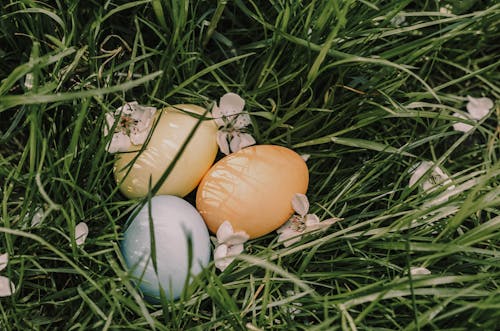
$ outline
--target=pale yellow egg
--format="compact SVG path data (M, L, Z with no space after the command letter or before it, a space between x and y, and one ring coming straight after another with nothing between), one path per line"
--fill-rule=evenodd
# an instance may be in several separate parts
M296 153L288 148L270 145L256 145L229 155L219 161L209 170L200 183L197 191L196 206L211 232L215 233L220 225L226 220L231 223L235 231L243 230L249 234L250 238L260 237L278 228L287 221L293 213L291 201L295 193L305 194L307 190L309 177L307 166L302 158Z
M116 158L114 166L115 178L123 194L130 198L144 197L147 195L150 175L152 179L152 187L154 186L179 152L182 146L187 140L190 133L197 124L201 115L205 113L205 109L196 105L182 104L163 109L157 113L153 127L154 131L144 151L138 155L142 145L130 147L131 152L119 154ZM218 150L216 139L217 127L213 120L203 120L199 126L157 194L166 195L185 196L195 188L214 161ZM211 117L208 112L205 117Z

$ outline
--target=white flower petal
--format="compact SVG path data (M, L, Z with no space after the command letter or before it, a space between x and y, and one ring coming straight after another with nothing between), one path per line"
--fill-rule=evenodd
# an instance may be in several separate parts
M110 131L113 127L115 120L115 116L111 113L106 113L105 116L104 135L105 137L108 136L108 135Z
M467 96L467 97L469 101L466 106L467 109L470 114L471 118L476 120L480 120L486 116L491 108L492 108L494 104L492 100L486 97L476 98L469 96Z
M242 133L235 131L231 133L230 149L232 152L236 152L242 149L243 148L247 147L256 143L255 139L249 134L245 133Z
M276 230L278 234L279 234L287 230L292 227L292 222L289 220L286 222Z
M282 231L277 239L278 243L283 243L284 247L288 247L293 244L300 241L302 236L302 232L300 232L296 231L291 228L289 228Z
M5 253L0 255L0 271L6 268L7 265L9 260L9 256L8 253Z
M33 227L37 226L38 225L43 221L44 217L44 212L42 208L41 207L37 207L35 210L35 212L31 219L30 226ZM31 215L27 214L26 216L28 219Z
M307 162L310 157L310 154L301 154L300 157L305 161L303 162Z
M405 17L403 14L398 14L394 16L390 21L391 24L396 27L400 27L403 23L405 23L406 18Z
M109 153L123 152L127 152L131 146L132 145L129 137L121 132L120 132L113 134L112 138L108 145L106 149Z
M35 79L34 80L34 75L31 71L30 73L26 74L25 78L24 85L27 90L31 90L33 88Z
M242 253L244 249L244 245L242 244L236 244L231 246L230 246L227 251L227 256L236 256Z
M226 155L228 155L230 154L230 150L229 145L227 140L228 136L228 133L223 131L217 131L217 143L221 152Z
M234 233L227 237L225 241L224 240L224 244L231 246L235 245L239 245L244 243L249 240L249 235L244 231L239 231L235 233Z
M134 109L135 106L139 104L138 103L137 101L132 101L134 102L128 102L126 103L122 106L117 108L115 112L116 115L121 114L119 115L124 114L129 115L133 113Z
M426 268L422 267L411 267L410 270L410 274L413 275L427 275L431 274L431 271Z
M320 222L318 217L314 214L308 214L306 217L306 228L305 232L309 232L319 230L325 230L327 229L339 219L337 218L331 218Z
M251 124L251 120L249 115L245 113L241 113L243 114L238 115L234 121L233 122L233 127L238 130L246 128L247 126Z
M419 165L414 171L411 177L409 182L409 186L412 187L418 182L423 175L427 173L427 179L422 183L423 190L431 192L439 186L448 185L451 183L449 176L439 167L435 167L433 162L429 161L422 161ZM431 167L434 167L431 173L428 172Z
M4 297L12 295L15 291L15 286L13 282L8 278L4 276L0 276L0 297Z
M220 108L216 105L214 105L212 109L212 117L218 127L222 127L226 125L225 121L224 120L223 115Z
M233 152L238 152L241 148L240 146L241 138L238 131L234 131L229 134L230 140L230 151Z
M431 192L438 188L440 186L449 185L451 182L448 175L439 167L435 167L432 172L428 177L428 179L423 182L422 187L425 191L427 191Z
M432 162L428 161L422 161L413 172L413 173L409 181L409 187L413 187L428 170L433 164Z
M219 270L224 271L234 259L234 258L228 257L227 258L228 248L226 245L219 245L214 251L214 259L215 265Z
M319 217L315 214L308 214L304 216L305 220L305 223L306 227L313 227L319 224L320 222L320 221Z
M228 248L228 246L224 244L220 244L222 245L217 246L214 251L214 260L216 260L224 258L227 256Z
M216 233L216 235L217 239L220 244L225 243L227 239L231 237L232 234L233 236L234 231L232 226L230 222L226 220L219 227Z
M221 97L220 100L219 105L221 113L224 116L230 116L240 114L244 108L245 102L238 94L232 93L227 93Z
M252 135L248 133L240 133L239 135L241 140L239 144L240 149L256 144L256 142Z
M130 136L130 140L132 144L137 145L143 145L146 140L149 134L149 130L142 130L144 131L131 132Z
M89 231L87 224L85 222L81 222L77 224L75 228L75 237L76 243L78 246L82 245L85 241L88 235Z
M157 109L154 107L140 105L135 102L135 104L131 107L132 111L130 115L134 120L138 121L137 126L138 124L139 129L142 129L150 126L151 124Z
M456 122L453 126L454 130L464 132L469 132L473 127L474 126L464 123L460 122ZM467 119L468 118L459 113L454 113L453 116L459 118L463 119Z
M294 210L299 215L304 217L307 213L310 207L308 199L306 195L299 193L295 193L295 194L292 198L291 203Z

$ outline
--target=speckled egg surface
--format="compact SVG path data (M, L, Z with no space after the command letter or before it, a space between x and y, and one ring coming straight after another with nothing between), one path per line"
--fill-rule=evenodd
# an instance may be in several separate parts
M130 152L117 155L114 166L115 178L123 194L130 198L144 197L147 195L150 175L152 179L152 186L154 186L174 159L191 132L198 122L197 117L184 113L186 112L198 115L203 115L205 109L195 105L183 104L165 108L156 115L157 126L153 126L154 131L144 151L137 156L142 145L132 147ZM181 197L185 196L195 188L203 176L214 162L218 148L216 140L217 127L213 120L204 120L199 126L169 175L157 193L159 195L175 195ZM211 116L207 112L206 117Z
M197 191L196 206L211 232L215 233L220 225L226 220L230 221L235 231L243 230L249 234L250 238L260 237L276 229L286 222L293 212L291 200L295 193L306 194L309 178L308 169L303 159L295 152L285 147L269 145L256 145L226 156L218 162L209 170L200 183Z
M208 231L200 215L195 208L186 201L175 196L164 195L152 197L151 202L151 218L154 228L154 233L156 252L157 274L152 263L149 211L146 203L134 219L130 221L120 245L122 253L129 270L139 283L139 287L147 299L154 302L159 300L160 294L160 284L166 294L167 298L178 298L182 292L188 276L197 274L209 263L211 249ZM192 246L192 264L189 270L189 246L190 242Z

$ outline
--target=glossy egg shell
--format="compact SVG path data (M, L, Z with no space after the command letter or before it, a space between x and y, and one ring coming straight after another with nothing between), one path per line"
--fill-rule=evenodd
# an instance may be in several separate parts
M276 229L286 222L293 212L291 200L295 193L306 194L309 178L308 169L303 159L296 153L288 148L270 145L256 145L242 150L225 157L215 164L203 178L197 190L196 206L211 232L215 233L220 225L226 220L230 221L235 231L243 230L249 234L250 238L260 237Z
M152 186L154 186L175 157L197 123L197 118L183 112L179 109L199 115L204 115L205 109L195 105L187 105L183 104L166 108L157 114L156 118L157 124L146 148L138 157L135 162L131 163L137 155L142 145L132 146L130 150L135 152L122 153L117 155L114 166L115 178L123 194L130 198L144 197L147 195L150 175L152 179ZM213 120L204 120L198 128L167 178L157 193L159 195L175 195L181 197L185 196L195 188L203 176L214 162L218 149L216 139L217 127ZM207 118L211 114L206 114Z
M150 225L147 204L142 208L134 219L130 221L121 243L121 250L127 266L137 282L145 297L151 301L157 302L160 296L160 284L166 294L167 298L178 298L181 294L188 276L198 274L209 262L211 249L208 231L200 215L194 207L184 200L175 196L156 196L151 199L151 217L154 228L154 233L156 249L157 275L154 269L151 257ZM192 261L191 268L189 271L189 245L190 241L192 245Z

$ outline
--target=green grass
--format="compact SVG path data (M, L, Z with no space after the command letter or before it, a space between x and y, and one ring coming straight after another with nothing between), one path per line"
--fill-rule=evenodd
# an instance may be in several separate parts
M16 294L0 299L0 330L208 330L498 330L500 326L500 164L499 160L500 110L500 6L494 1L356 1L352 0L274 1L85 1L65 0L46 2L5 0L0 8L0 253L9 252L9 266L0 273L16 282ZM143 301L124 267L118 246L125 221L139 201L127 201L117 189L112 174L113 156L106 153L102 132L105 113L131 100L159 107L182 102L208 106L227 91L238 92L245 100L253 121L252 131L258 143L283 145L312 156L308 162L311 180L308 193L312 211L324 219L333 215L344 218L321 235L313 235L286 249L276 243L275 233L249 242L245 254L221 274L212 263L198 276L180 300L155 306ZM447 170L457 187L473 179L475 184L440 205L427 206L437 193L424 194L408 186L411 168L421 160L434 160ZM466 95L489 97L497 103L486 119L468 134L452 130L453 113L465 111ZM79 221L86 221L91 231L83 249L75 246L73 230ZM30 229L30 217L39 207L46 212L42 225ZM424 266L433 272L426 276L408 276L410 266ZM452 5L450 14L439 12L448 3ZM406 21L397 27L394 17L404 17Z

